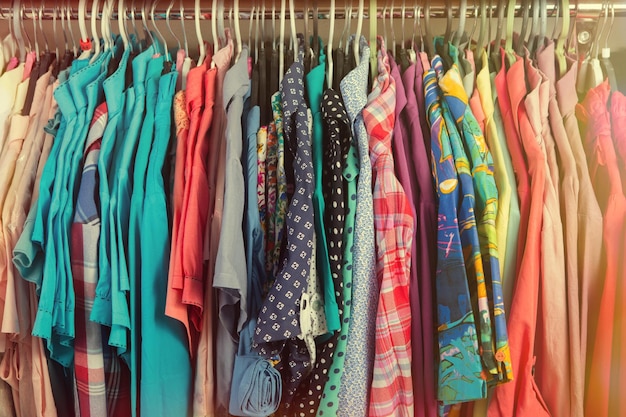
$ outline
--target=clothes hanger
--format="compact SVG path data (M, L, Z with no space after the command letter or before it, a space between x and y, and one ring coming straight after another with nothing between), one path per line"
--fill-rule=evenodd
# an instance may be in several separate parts
M515 63L517 59L515 53L513 49L513 34L515 14L515 0L509 0L507 8L506 24L505 47L506 59L506 63L510 66Z
M93 37L92 47L94 48L94 53L90 61L90 64L94 63L96 59L97 59L101 52L101 46L100 39L97 32L97 20L96 18L99 12L99 0L93 0L91 16L91 30Z
M86 0L79 0L78 7L78 19L81 45L81 49L85 50L84 48L91 43L89 34L88 34L86 22ZM91 47L91 45L88 46Z
M556 42L555 51L556 61L557 65L556 66L558 72L559 78L564 76L567 71L567 63L565 47L565 43L567 39L570 28L570 23L569 0L561 0L557 2L558 3L563 17L561 31Z
M364 0L359 0L359 5L357 19L357 27L356 36L354 44L354 54L356 65L358 66L360 62L360 40L362 31L364 11Z
M218 0L217 5L217 26L219 39L214 40L214 56L218 51L221 45L226 45L226 38L224 20L224 0Z
M171 63L167 41L158 27L156 23L155 16L155 10L159 0L155 0L152 4L150 12L150 16L153 27L162 43L164 58L165 63ZM155 50L158 54L159 49L158 42L154 42Z
M183 43L186 57L189 57L189 47L186 28L185 25L185 19L186 21L185 13L184 4L183 0L180 0L180 20L183 37ZM186 74L185 73L184 78L186 78Z
M73 55L75 58L78 54L78 48L75 36L74 35L72 21L73 15L71 6L68 0L68 5L66 9L67 26L68 26L71 42L72 40L72 49Z
M601 52L602 60L602 65L609 81L611 92L615 92L617 89L617 80L615 70L610 59L610 55L611 53L608 41L611 34L614 22L615 16L615 7L612 1L607 5L607 12L610 10L611 15L608 29L603 48Z
M24 43L24 60L20 58L20 62L25 62L25 57L28 52L32 51L32 43L27 31L24 26L24 23L26 19L26 10L25 5L21 4L19 14L20 17L18 23L19 32L20 36L26 39L26 43ZM20 54L22 53L20 50Z
M458 48L463 37L465 31L467 11L467 0L461 0L459 6L459 22L458 29L454 33L452 38L452 42L454 46ZM471 40L471 35L470 38Z
M500 51L502 47L503 35L502 37L505 18L505 4L506 0L495 0L499 2L496 8L497 10L497 19L495 39L494 44L494 48L490 55L490 69L499 72L501 67L501 59Z
M417 53L415 39L415 35L418 29L418 22L419 20L420 6L415 5L413 9L413 29L411 39L410 47L407 52L409 56L409 60L412 64L416 62Z
M532 0L532 3L530 3L532 14L531 28L527 43L527 47L533 59L535 58L538 47L537 43L538 39L539 29L540 8L539 4L539 0Z
M127 20L122 16L125 16L126 10L124 4L124 0L119 0L118 7L118 28L120 36L122 39L124 50L127 50L129 47L129 41L128 36L125 25L124 20Z
M141 17L144 33L149 39L150 41L148 46L152 46L155 51L155 53L159 53L157 44L155 41L151 31L149 29L147 20L148 14L146 3L146 0L144 0L142 3Z
M333 48L332 50L334 33L335 17L335 0L330 0L329 19L329 33L328 37L326 59L327 57L327 70L326 75L328 88L332 88L333 84Z
M19 0L15 0L13 4L13 31L18 48L19 54L19 62L25 62L26 52L26 48L25 44L24 39L20 25L20 20L22 20L23 14L22 8Z
M58 8L56 5L52 8L53 18L53 37L55 48L55 54L58 60L59 58L60 60L59 49L58 44L59 46L58 37L57 23L58 13ZM9 29L11 25L9 23Z
M292 42L294 53L294 60L299 60L299 54L298 41L296 29L296 24L295 7L294 0L289 0L290 16L290 22L291 30Z
M309 72L312 66L313 62L313 52L311 48L311 44L309 41L309 1L305 0L304 10L303 14L304 28L304 36L305 40L304 45L304 58L305 56L304 65L304 69L306 75Z
M524 47L525 47L526 37L528 30L528 26L530 15L530 0L523 0L522 5L522 25L519 36L518 41L515 48L516 51L519 56L524 56L525 52Z
M377 76L378 72L377 45L377 13L378 9L377 4L377 0L370 0L369 11L368 16L370 25L369 29L370 39L370 75L372 80Z
M101 26L100 30L102 34L104 50L109 52L113 47L113 40L111 35L110 24L110 13L112 6L112 0L105 0L102 10L102 15L100 24Z
M219 17L219 11L218 0L213 0L212 4L211 15L211 23L213 43L213 55L215 55L219 49L218 21ZM213 60L211 60L211 68L215 68L215 64Z
M279 74L279 83L281 85L285 70L285 31L286 9L286 0L281 0L280 18L279 35Z
M65 11L64 4L61 4L61 6L59 6L59 10L61 19L61 26L63 34L65 51L69 51L70 50L69 45L66 28L65 21ZM10 29L11 27L11 32L13 32L12 25L9 25Z
M168 30L173 38L176 40L177 44L177 50L181 50L181 43L179 37L176 35L171 26L171 21L170 19L171 15L171 11L173 7L174 3L175 0L171 0L166 11L165 19ZM184 18L181 14L180 20L184 20Z
M235 16L234 25L236 41L236 47L235 62L238 61L242 52L242 42L240 26L239 0L234 0L234 12Z
M425 39L424 45L425 47L424 51L427 53L428 57L433 57L435 51L433 45L433 38L430 26L430 19L431 7L430 0L425 0L424 17Z
M395 4L394 0L391 0L390 13L390 19L391 41L391 50L394 56L395 56L396 50L396 38L394 24L394 12Z
M197 61L197 65L200 66L204 63L204 61L206 54L206 48L203 37L200 25L200 16L201 12L200 7L200 0L195 0L194 9L194 17L196 34L198 42L199 52L199 56ZM212 8L212 21L214 13ZM215 0L213 2L215 5Z
M350 3L348 11L347 28L345 42L345 50L344 50L346 62L348 59L348 54L350 50L350 45L351 29L353 14L353 9L352 0L350 0Z
M313 61L312 65L319 65L319 59L321 51L321 48L319 36L319 11L318 2L315 2L313 9L313 41L312 45L313 51Z
M576 82L576 86L577 92L581 95L585 95L590 89L594 88L602 83L604 77L598 56L599 45L608 17L608 13L606 13L606 1L603 1L602 6L596 27L594 39L590 50L588 54L580 64L580 68Z
M488 28L487 19L487 0L480 0L480 18L479 35L475 47L475 51L480 51L484 50L487 38L487 32ZM476 52L475 57L481 65L482 54ZM489 9L491 10L491 6Z
M386 0L382 12L382 20L383 32L383 36L385 39L389 39L388 34L386 21L386 17L388 6L388 1Z
M143 49L143 42L136 25L136 15L135 0L132 0L129 13L130 17L130 22L132 25L132 29L135 37L134 38L135 42L130 42L130 46L131 52L133 51L135 44L140 51L144 50ZM124 22L124 26L127 33L129 32L128 27L129 18L128 20L127 10L122 10L124 11L118 13L118 19L123 18Z

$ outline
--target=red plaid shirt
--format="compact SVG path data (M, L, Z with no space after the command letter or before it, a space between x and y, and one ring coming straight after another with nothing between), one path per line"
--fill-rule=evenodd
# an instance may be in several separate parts
M130 415L129 371L109 346L103 346L103 340L108 340L108 329L90 319L98 278L98 240L100 232L100 219L97 195L98 185L98 173L97 166L102 137L108 118L107 107L104 103L96 108L90 126L85 150L81 180L74 219L71 228L71 249L72 271L76 302L75 336L74 345L75 356L74 365L80 412L81 417L100 416L105 415L123 417Z
M414 219L409 201L395 174L391 145L391 141L395 120L395 82L390 75L390 67L383 40L379 36L378 69L379 73L362 116L369 136L370 154L373 172L373 201L377 259L376 272L380 287L380 292L376 322L376 339L374 368L369 412L371 416L413 416L414 401L411 374L411 315L409 301L411 246L414 233Z

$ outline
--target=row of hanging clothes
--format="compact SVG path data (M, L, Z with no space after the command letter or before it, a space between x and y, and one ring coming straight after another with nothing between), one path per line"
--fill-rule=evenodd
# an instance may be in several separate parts
M330 19L329 34L318 31L318 7L306 8L298 21L293 1L271 11L272 31L266 23L266 5L255 3L243 14L236 0L231 13L217 0L206 15L196 0L192 26L172 1L163 14L155 1L138 12L121 1L80 1L77 8L30 9L17 2L0 13L10 23L0 49L0 417L209 416L618 416L626 414L626 308L626 195L626 100L615 81L626 67L611 62L609 46L616 6L603 3L589 47L583 54L567 0L551 12L545 1L495 8L482 1L471 32L465 33L466 3L462 2L458 28L448 14L444 36L433 36L430 5L401 7L402 34L397 41L394 6L371 10L341 4L343 24L335 25L335 1L324 16ZM43 13L52 13L54 42L41 27ZM365 13L370 13L370 41L361 35ZM80 41L76 49L70 18L79 20ZM183 39L172 30L172 17L181 18ZM515 13L522 14L522 32L513 33ZM239 28L242 15L249 19L247 39ZM376 16L382 18L383 34L376 37ZM191 37L198 38L197 54L187 46ZM546 31L549 13L555 21L553 33ZM170 36L159 29L159 19L166 21ZM404 37L406 22L413 27L410 38ZM59 19L64 42L56 36ZM210 26L211 43L202 38Z

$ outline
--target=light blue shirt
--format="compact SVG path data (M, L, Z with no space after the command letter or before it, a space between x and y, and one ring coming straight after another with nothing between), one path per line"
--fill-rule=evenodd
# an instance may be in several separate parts
M367 91L370 49L366 40L363 36L360 41L360 62L355 69L346 75L340 84L341 91L347 113L353 125L353 137L356 139L359 157L359 176L358 180L353 259L352 308L349 331L347 339L345 366L339 393L339 410L349 410L352 415L367 415L369 408L369 393L372 381L375 340L375 325L379 293L377 280L375 274L375 239L373 211L372 172L369 154L369 141L362 115L362 111L368 100Z

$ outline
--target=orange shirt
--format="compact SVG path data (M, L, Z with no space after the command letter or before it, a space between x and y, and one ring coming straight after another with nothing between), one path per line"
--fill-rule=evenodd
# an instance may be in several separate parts
M507 140L518 178L520 199L523 214L521 219L520 236L525 232L525 240L520 240L519 251L522 255L518 257L519 271L515 289L515 295L510 309L508 326L512 365L517 377L513 381L496 387L488 411L490 417L508 417L521 416L546 417L550 415L535 384L533 376L535 335L537 318L539 285L541 270L541 237L545 183L545 157L538 142L523 100L526 94L525 77L523 59L519 58L506 73L509 95L505 92L507 87L504 83L504 65L496 80L503 115L507 129ZM521 143L515 141L517 135L510 137L508 132L513 132L510 117L514 118ZM528 193L523 192L526 185L519 179L530 173L530 189ZM527 171L519 170L524 154L521 149L522 144L528 163ZM507 95L511 99L508 106L505 99Z

